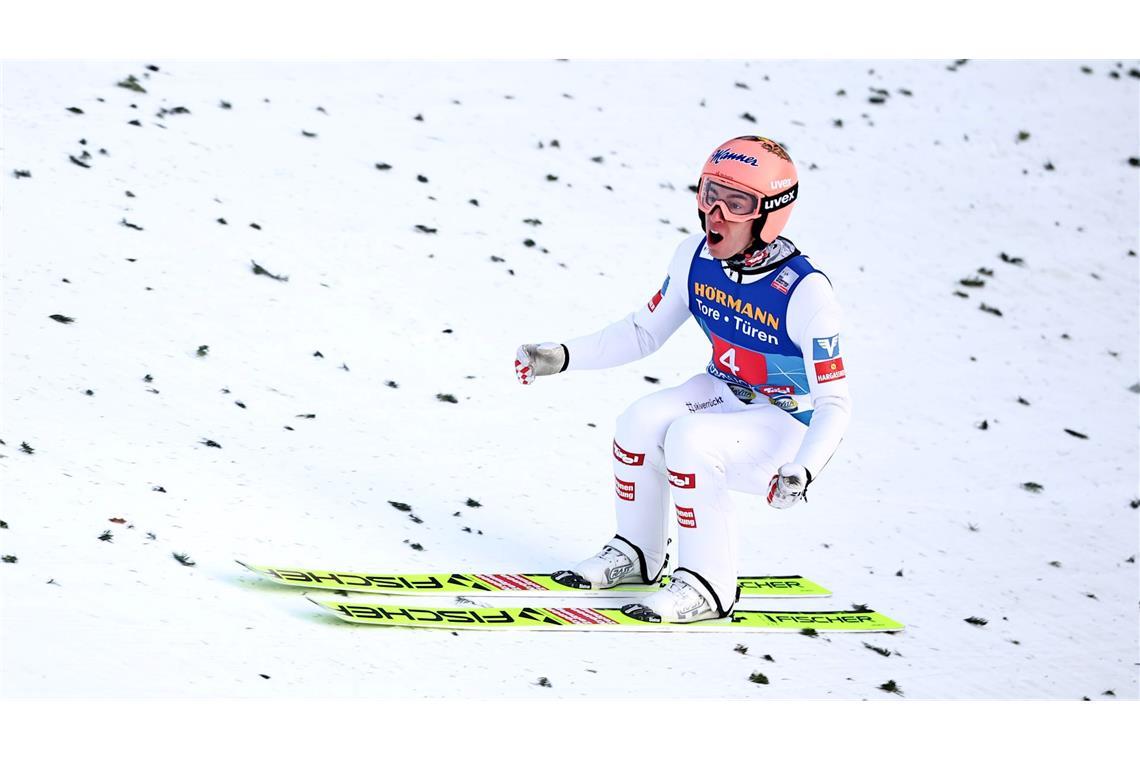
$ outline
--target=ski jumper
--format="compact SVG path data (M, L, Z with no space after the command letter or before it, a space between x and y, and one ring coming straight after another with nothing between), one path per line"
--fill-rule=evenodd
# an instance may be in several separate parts
M787 238L778 238L747 266L712 259L704 235L692 235L678 246L662 287L645 306L598 332L566 342L569 370L606 368L628 363L654 352L691 316L711 342L711 356L705 371L676 387L661 390L636 401L618 418L613 446L617 535L635 548L645 577L652 578L664 565L671 497L678 526L678 569L687 569L707 586L722 613L734 604L737 573L737 524L727 490L764 495L777 468L789 461L804 466L815 479L837 448L849 422L851 405L839 337L841 313L829 280Z

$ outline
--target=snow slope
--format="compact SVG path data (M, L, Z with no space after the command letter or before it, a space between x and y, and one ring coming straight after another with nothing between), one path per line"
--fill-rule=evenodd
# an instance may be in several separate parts
M879 687L892 679L906 698L1137 699L1138 285L1137 62L890 62L194 64L156 62L3 64L2 361L0 554L17 559L0 565L0 696L248 697L662 697L899 699ZM752 131L784 141L801 169L801 199L786 233L830 275L847 313L844 347L856 405L852 430L804 505L780 513L741 493L744 570L803 574L835 590L834 599L785 603L809 610L865 603L909 625L900 636L487 634L361 629L324 618L295 593L245 575L233 559L338 569L551 571L591 554L612 532L611 422L634 398L703 370L708 342L689 325L658 353L637 365L516 384L511 364L516 344L587 334L637 307L658 288L674 244L698 226L690 186L707 151L728 137ZM133 75L145 93L116 85ZM389 502L410 503L418 523Z

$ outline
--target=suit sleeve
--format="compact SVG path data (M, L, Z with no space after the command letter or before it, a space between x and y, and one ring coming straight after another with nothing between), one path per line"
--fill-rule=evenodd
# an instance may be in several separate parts
M801 349L809 381L813 412L807 432L793 462L804 466L815 479L838 448L850 421L852 406L840 338L842 314L829 281L821 274L808 275L795 292L789 305L788 324L790 335Z
M567 370L600 369L622 365L645 357L659 349L686 320L689 315L686 287L692 254L701 238L699 235L685 239L675 252L663 284L644 306L597 332L565 342L569 356Z

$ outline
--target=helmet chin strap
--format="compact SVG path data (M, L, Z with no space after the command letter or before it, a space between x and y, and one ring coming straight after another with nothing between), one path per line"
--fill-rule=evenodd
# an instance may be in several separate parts
M766 212L753 221L752 229L753 241L748 245L757 244L753 250L759 251L768 246L773 241L764 241L761 236L761 232L767 221L768 215Z

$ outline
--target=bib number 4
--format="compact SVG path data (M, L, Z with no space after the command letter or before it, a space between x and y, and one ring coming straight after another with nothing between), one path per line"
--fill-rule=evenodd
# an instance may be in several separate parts
M722 339L714 333L710 336L713 343L713 365L722 372L739 379L750 385L759 385L767 382L767 363L764 355L731 343Z
M721 366L729 371L734 375L739 376L741 370L736 363L736 348L734 347L724 352L718 359Z

